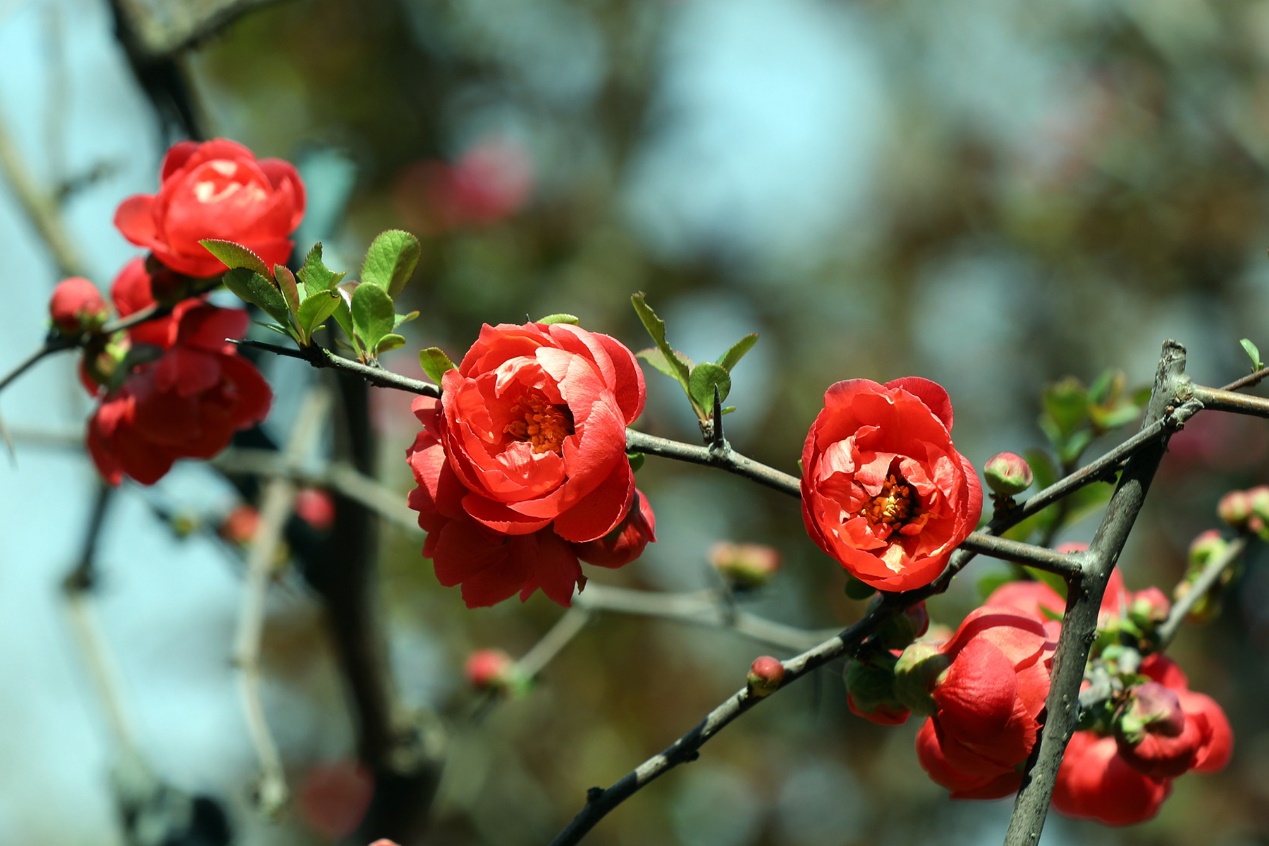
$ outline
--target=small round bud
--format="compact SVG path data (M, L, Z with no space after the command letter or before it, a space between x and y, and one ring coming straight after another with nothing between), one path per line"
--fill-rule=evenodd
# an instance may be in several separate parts
M469 656L465 664L464 673L469 684L480 690L505 690L511 685L514 667L514 662L507 653L499 649L482 649L474 652Z
M987 461L984 468L985 480L993 492L1001 496L1012 496L1022 492L1031 486L1034 480L1033 472L1026 460L1017 454L1005 452L997 455Z
M757 698L765 697L780 687L785 671L783 664L776 658L769 656L761 656L752 662L748 676L748 694Z
M1220 519L1232 527L1241 531L1246 528L1252 516L1252 500L1249 491L1238 490L1226 493L1220 500L1217 507L1217 512Z
M50 299L49 308L53 325L61 334L75 336L100 330L109 317L110 309L102 295L92 282L79 276L63 280L56 286Z
M1226 551L1228 543L1217 529L1209 529L1196 536L1189 546L1188 557L1189 564L1192 569L1200 569Z
M937 710L932 694L940 676L949 668L951 661L942 651L940 644L919 640L907 647L900 656L895 666L894 692L898 701L912 711L925 716L933 716Z
M919 602L882 624L879 628L876 636L879 643L887 649L902 650L928 631L930 619L924 602Z
M744 543L739 544L724 541L716 543L710 548L708 556L711 566L734 586L740 589L754 589L764 585L780 570L781 560L778 551L770 546Z
M334 501L330 493L324 490L313 488L304 488L297 492L295 499L294 508L296 515L302 519L319 532L327 531L333 524L335 519L335 506Z
M217 532L222 539L236 546L245 547L250 543L258 531L261 520L259 511L253 506L242 504L237 506L227 514L218 527Z
M894 691L895 678L892 664L885 666L857 661L849 661L845 675L848 694L848 706L853 713L879 725L900 725L908 719L910 712L897 698Z

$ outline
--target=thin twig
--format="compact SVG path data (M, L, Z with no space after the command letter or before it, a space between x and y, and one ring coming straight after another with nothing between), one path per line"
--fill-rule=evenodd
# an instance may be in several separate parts
M401 375L377 366L366 365L343 357L316 345L299 349L251 340L232 341L239 345L303 360L318 368L332 368L356 374L369 384L376 387L392 388L420 395L440 397L440 388L433 384Z
M1205 409L1223 411L1262 417L1269 417L1269 399L1234 392L1222 389L1215 389L1194 385L1192 389L1194 399L1201 403Z
M1230 542L1222 553L1210 560L1196 579L1189 583L1189 590L1172 606L1168 618L1157 628L1158 650L1163 651L1171 643L1185 619L1201 599L1209 593L1221 577L1246 551L1248 544L1248 536L1243 535Z
M273 816L287 803L288 793L281 757L269 728L261 697L261 646L264 624L265 601L273 565L285 523L293 506L296 489L290 478L279 476L270 480L263 490L260 509L260 522L249 547L242 609L235 641L234 656L239 675L239 688L248 729L261 770L257 798L259 806L266 815ZM329 407L329 394L323 389L313 389L305 399L284 455L285 460L298 461L308 449Z
M720 448L691 445L627 429L627 447L629 451L659 456L696 464L716 467L741 476L790 496L801 497L801 483L798 478L774 469L753 460L724 445Z

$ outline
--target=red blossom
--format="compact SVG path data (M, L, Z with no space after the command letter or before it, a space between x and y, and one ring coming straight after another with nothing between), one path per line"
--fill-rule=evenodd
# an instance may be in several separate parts
M462 504L467 515L498 534L529 535L553 524L555 535L579 544L605 537L625 518L634 500L634 475L625 451L625 427L641 413L646 393L643 376L631 352L613 338L566 324L485 327L458 367L445 373L437 429L450 466L465 488ZM427 400L415 405L421 416Z
M1108 825L1130 825L1153 818L1171 791L1171 779L1154 779L1128 766L1119 755L1115 739L1110 736L1100 736L1090 731L1078 731L1071 738L1060 766L1052 798L1053 808L1070 817L1096 820Z
M102 476L117 485L125 474L143 484L152 484L166 474L176 460L183 458L209 459L222 450L237 431L257 424L266 417L272 400L271 390L254 365L238 356L236 347L224 339L243 337L249 321L245 311L216 308L195 299L178 304L170 318L136 327L129 333L131 343L153 345L158 357L136 366L117 388L97 388L104 396L88 424L87 447ZM148 305L142 294L147 284L143 266L133 262L123 270L112 293L120 312L125 315Z
M622 567L640 557L649 542L655 542L655 516L645 495L636 488L634 503L621 523L602 538L575 545L578 556L581 560L592 565L610 568Z
M943 570L952 551L976 526L982 507L982 489L973 466L954 448L950 437L953 415L949 397L941 385L912 376L882 385L863 379L838 382L825 393L825 406L811 426L803 451L802 508L805 525L812 539L855 577L876 588L889 591L909 590L928 584Z
M299 224L305 208L305 192L294 165L275 159L258 160L249 149L231 140L216 139L202 143L184 141L170 148L162 164L159 189L156 195L135 195L125 200L116 211L115 225L130 242L150 249L161 263L174 270L195 277L208 277L224 271L226 267L198 242L204 239L230 240L254 250L269 267L286 262L294 246L289 237Z
M933 654L927 675L937 671L929 696L934 710L918 737L917 750L920 763L935 781L950 789L955 798L999 798L1017 790L1021 782L1021 768L1035 743L1040 726L1039 718L1050 686L1050 672L1055 644L1039 621L1012 608L986 606L975 610L964 621L956 633ZM928 654L929 646L918 643ZM923 676L918 668L915 678Z

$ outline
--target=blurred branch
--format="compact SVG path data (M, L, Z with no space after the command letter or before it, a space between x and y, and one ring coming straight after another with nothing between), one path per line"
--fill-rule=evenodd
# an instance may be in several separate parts
M1157 634L1159 645L1159 651L1163 651L1175 637L1181 625L1198 602L1208 594L1228 569L1239 560L1246 550L1249 542L1248 536L1243 535L1230 542L1222 553L1211 560L1193 582L1189 583L1189 590L1173 604L1168 617L1159 627Z
M265 486L260 507L260 523L250 543L242 608L234 650L234 660L239 672L240 692L249 732L261 769L257 801L264 812L272 818L287 803L288 793L281 758L268 726L261 699L260 684L261 673L260 658L266 595L284 525L291 512L296 491L295 486L287 477L275 477ZM326 391L314 388L305 398L283 457L285 461L296 462L308 451L329 408L330 398Z
M10 184L19 203L43 240L62 277L87 276L86 267L76 249L71 235L64 225L56 202L51 194L46 194L39 189L23 164L2 117L0 115L0 171Z

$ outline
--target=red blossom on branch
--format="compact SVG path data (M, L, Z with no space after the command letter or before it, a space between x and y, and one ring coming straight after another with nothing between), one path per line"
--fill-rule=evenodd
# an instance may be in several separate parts
M825 393L825 406L811 426L803 451L802 510L807 531L815 542L854 576L874 588L890 591L911 590L931 582L944 568L954 548L972 532L982 511L982 490L973 466L953 447L950 435L953 417L949 396L940 385L912 376L882 385L865 379L838 382Z
M226 268L198 242L204 239L231 240L256 252L269 267L286 262L294 246L289 236L299 225L305 206L305 191L294 165L278 159L258 160L248 148L230 140L216 139L202 143L180 142L169 149L161 167L159 191L154 195L135 195L124 200L116 212L115 225L131 243L150 249L161 263L175 271L195 277L214 276Z

